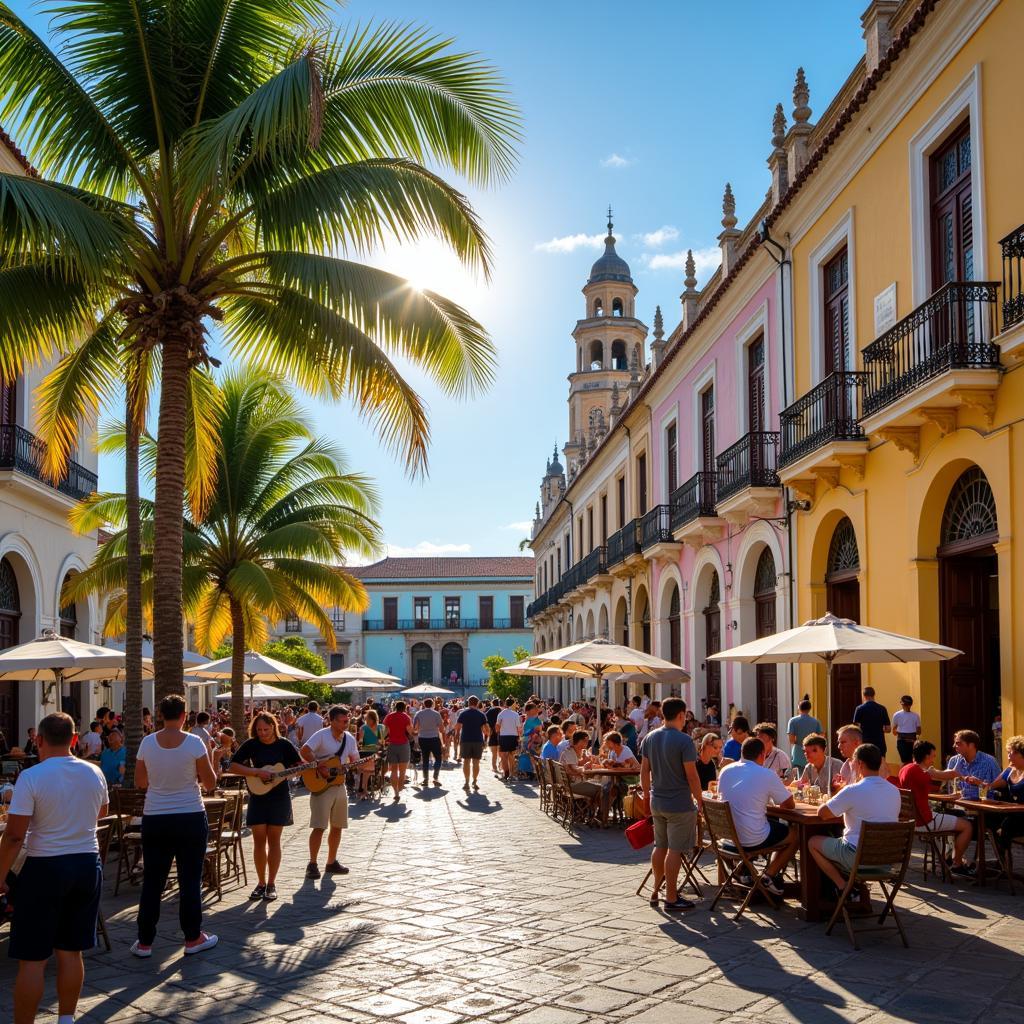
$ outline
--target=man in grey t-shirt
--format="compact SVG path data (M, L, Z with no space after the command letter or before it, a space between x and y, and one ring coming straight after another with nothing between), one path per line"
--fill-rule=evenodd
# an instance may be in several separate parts
M695 802L698 809L701 803L701 785L696 769L696 749L688 734L683 731L686 708L685 702L679 698L669 698L662 705L663 727L648 733L641 745L641 788L644 799L649 800L655 833L655 848L652 854L653 890L651 905L657 905L659 890L663 879L666 887L665 911L680 911L693 909L696 904L679 896L678 877L683 855L691 856L696 844L696 823Z
M434 786L440 786L439 774L442 754L440 732L442 717L434 708L434 701L427 697L422 707L415 715L413 721L413 735L418 738L423 776L423 785L426 786L429 780L429 771L431 754L434 759Z

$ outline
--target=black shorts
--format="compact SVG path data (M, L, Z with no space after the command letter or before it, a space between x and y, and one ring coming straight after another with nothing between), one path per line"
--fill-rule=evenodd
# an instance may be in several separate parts
M246 815L246 825L250 827L257 825L288 826L293 825L293 818L290 795L287 781L282 781L269 792L263 795L250 794Z
M518 749L520 740L518 736L499 736L499 750L504 753L509 753L514 752Z
M770 831L768 836L759 844L752 846L744 846L744 850L749 853L779 844L785 841L789 834L789 827L788 823L771 817L768 821Z
M496 731L493 728L489 734L487 746L492 747L499 746L499 738Z
M47 857L28 857L25 861L12 894L14 910L8 956L13 959L29 961L45 961L57 950L77 952L92 949L96 944L96 931L102 883L102 871L98 853L81 853Z

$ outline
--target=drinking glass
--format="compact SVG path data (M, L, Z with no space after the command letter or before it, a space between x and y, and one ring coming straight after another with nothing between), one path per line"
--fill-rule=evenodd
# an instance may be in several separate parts
M985 782L981 782L983 783L979 783L978 789L979 793L979 799L986 800L988 796L989 784Z
M715 779L709 781L708 786L709 791L712 796L717 796L718 790L718 781Z

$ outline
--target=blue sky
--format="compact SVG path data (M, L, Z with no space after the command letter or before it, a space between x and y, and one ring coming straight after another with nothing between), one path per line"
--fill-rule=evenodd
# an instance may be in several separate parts
M601 247L606 206L612 203L619 253L629 261L638 287L637 314L649 326L660 302L668 331L677 323L685 250L709 251L700 279L714 268L724 183L731 181L742 226L767 191L772 113L779 100L790 117L795 68L804 66L811 91L812 121L824 110L864 49L859 20L866 0L709 2L644 0L628 5L597 0L522 0L512 5L475 0L350 0L339 20L386 19L424 25L497 63L523 113L525 137L513 180L491 191L468 190L493 241L497 265L489 288L467 276L436 247L376 254L373 260L461 300L488 327L500 354L496 385L475 400L455 404L410 372L430 405L433 438L428 479L410 482L398 461L379 447L371 431L343 406L310 403L318 429L346 448L352 466L374 476L382 497L381 519L392 554L509 554L527 533L547 455L565 440L567 380L575 358L570 332L582 312L581 288ZM101 487L123 489L119 464L105 461L100 467Z

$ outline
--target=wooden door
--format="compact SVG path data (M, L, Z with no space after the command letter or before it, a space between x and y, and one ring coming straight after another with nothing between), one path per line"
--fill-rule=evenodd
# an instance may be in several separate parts
M706 472L714 472L716 467L715 450L715 431L714 420L715 402L713 386L709 386L701 393L702 469Z
M482 629L492 629L494 624L493 609L493 597L489 596L481 596L479 599L479 627Z
M829 737L834 743L834 732L837 727L851 722L854 710L861 702L861 674L859 665L835 665L832 674L832 721L833 737ZM860 621L859 581L855 578L827 582L827 598L828 608L835 616Z
M764 371L764 339L762 335L747 347L748 363L747 396L749 431L754 433L765 432L766 414L765 382Z
M988 549L980 552L940 558L940 590L941 642L964 651L961 656L941 665L942 738L945 744L957 729L974 729L982 739L983 748L991 752L993 747L992 722L999 702L1000 678L998 631L998 568L996 556Z
M387 630L394 630L398 628L397 602L397 598L389 597L383 598L383 628Z
M720 598L720 585L717 573L713 574L709 597L709 605L704 609L706 658L721 651L721 618L719 602ZM706 705L716 705L721 712L721 662L706 660L706 684L707 688Z
M778 726L778 701L777 666L773 664L758 664L756 668L756 683L757 717L759 721L775 722ZM755 595L756 638L768 637L776 632L776 600L774 591Z
M24 737L18 736L18 693L19 683L0 681L0 730L3 734L9 747L19 745ZM0 650L16 645L19 641L19 615L0 613Z
M932 195L931 234L933 291L951 281L968 281L973 279L974 270L973 251L973 212L971 198L971 149L969 124L964 124L945 145L931 157L931 191Z

